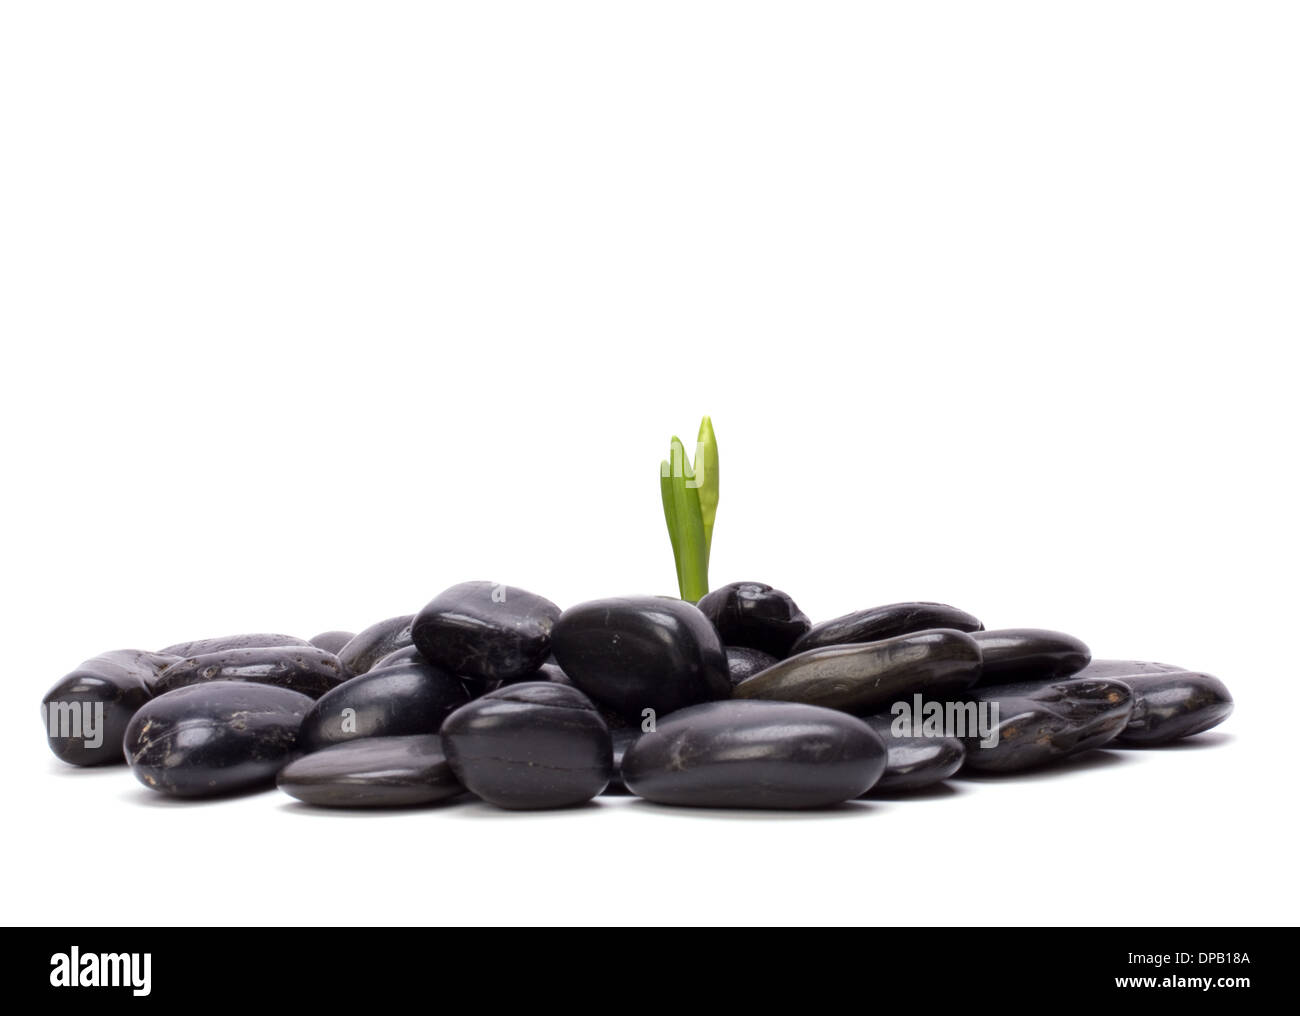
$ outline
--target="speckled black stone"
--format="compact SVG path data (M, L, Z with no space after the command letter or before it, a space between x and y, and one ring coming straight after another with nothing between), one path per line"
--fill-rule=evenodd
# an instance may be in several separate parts
M350 674L356 676L367 672L382 658L398 650L412 645L412 628L413 614L389 618L371 625L355 636L337 654L340 661Z
M572 683L596 702L613 710L627 722L639 724L648 708L659 718L677 709L700 702L728 698L731 688L725 651L715 628L694 605L673 598L640 596L592 600L566 610L555 627L552 639L555 656Z
M787 593L762 583L754 582L736 582L715 589L699 600L698 607L716 628L724 644L756 649L778 658L787 656L795 640L809 630L812 624Z
M1166 664L1141 661L1101 660L1091 664L1077 675L1080 680L1103 675L1126 684L1134 694L1133 709L1127 724L1116 739L1116 743L1132 747L1149 747L1162 745L1203 732L1216 726L1230 715L1234 707L1232 696L1222 681L1207 673L1183 670Z
M737 646L725 646L729 674L729 678L733 686L776 664L779 660L770 654L752 648Z
M276 782L280 789L303 802L323 807L356 808L407 807L441 802L460 795L463 790L446 759L439 735L427 735L366 738L335 746L298 758L279 772Z
M792 656L738 684L732 692L735 698L803 702L865 715L889 709L895 701L905 700L918 693L935 698L968 688L980 677L981 650L968 633L941 629L924 631L870 643L827 646Z
M440 593L415 616L412 635L415 644L427 659L471 681L517 681L538 670L551 652L551 632L561 613L559 607L545 598L518 588L482 581L461 583Z
M1114 679L1065 679L1056 681L975 688L962 697L972 703L997 702L999 709L998 744L981 748L978 735L963 738L967 751L964 769L994 773L1009 773L1035 768L1103 745L1115 739L1128 721L1133 707L1133 694L1128 686Z
M303 749L312 751L357 739L436 733L448 715L470 700L464 685L456 676L421 660L374 668L335 687L318 700L304 720L300 736Z
M979 620L966 612L945 604L924 602L901 602L858 611L816 624L796 641L789 652L795 654L826 646L878 641L930 629L948 629L965 632L981 631L984 627Z
M148 686L166 666L179 661L178 657L136 650L118 650L105 653L86 661L55 684L42 699L41 716L50 749L60 761L79 766L90 766L126 762L121 746L130 717L152 697Z
M355 633L341 630L333 630L320 633L314 636L309 640L309 644L337 655L348 642L355 637Z
M683 709L659 721L655 731L644 733L626 749L622 762L622 779L633 793L660 804L722 808L786 809L824 807L847 801L869 791L886 769L886 747L880 738L865 722L838 711L797 703L754 701L712 702Z
M441 733L446 756L462 785L482 799L505 809L535 809L567 807L587 802L603 790L612 776L612 744L609 730L590 701L577 689L552 682L523 682L498 689L463 706L445 720Z
M172 655L184 658L237 649L309 645L306 641L293 636L273 633L249 633L203 639L180 643L166 647L159 652L164 655Z
M974 632L972 636L980 646L983 659L981 685L1012 684L1026 681L1059 679L1076 673L1089 664L1092 655L1087 645L1073 636L1061 632L1042 629L1014 628Z
M155 694L163 694L178 688L209 681L245 681L283 687L316 698L340 684L348 676L337 657L327 651L308 645L299 646L243 648L205 654L184 659L169 666L157 675L151 686Z
M273 787L277 772L296 755L299 724L313 703L309 697L287 689L253 682L213 681L180 688L152 699L133 716L125 734L123 748L134 775L148 788L170 796L195 798Z
M869 793L876 794L901 794L928 788L949 778L959 771L964 761L966 752L962 741L954 737L939 736L935 737L899 735L893 733L895 716L885 714L867 717L866 721L881 738L886 747L887 756L885 772Z

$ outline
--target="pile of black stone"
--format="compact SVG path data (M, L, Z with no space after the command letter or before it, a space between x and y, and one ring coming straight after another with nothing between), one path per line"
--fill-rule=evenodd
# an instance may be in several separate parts
M390 807L429 804L471 795L504 808L572 807L607 792L629 792L660 804L784 809L828 806L865 795L912 793L966 770L1012 774L1105 745L1158 746L1211 728L1231 713L1233 699L1218 678L1178 667L1138 661L1093 661L1087 646L1068 634L1036 629L988 630L972 615L944 604L899 602L812 625L788 595L761 583L732 583L693 604L665 597L609 598L561 609L535 593L483 581L452 586L417 614L385 620L359 633L327 632L308 641L277 634L244 635L178 644L156 652L117 650L89 660L50 689L41 708L51 749L65 762L83 766L126 762L144 785L163 794L196 799L278 786L303 802L335 807Z

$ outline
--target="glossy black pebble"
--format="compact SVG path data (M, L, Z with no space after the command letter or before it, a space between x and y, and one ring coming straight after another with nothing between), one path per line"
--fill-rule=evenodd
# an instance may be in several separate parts
M1066 679L1060 681L974 688L963 697L966 702L998 704L997 744L981 748L978 734L963 738L967 751L964 768L977 771L1004 773L1034 768L1100 746L1114 739L1127 724L1133 705L1133 694L1129 687L1115 679Z
M593 798L603 790L612 776L612 743L608 728L586 696L574 688L550 682L526 682L507 686L483 696L453 712L442 725L442 739L447 758L461 783L475 795L500 807L514 809L558 808L580 804Z
M886 745L865 722L841 712L797 703L754 701L706 703L681 710L659 721L655 731L644 733L627 749L622 762L622 779L633 793L659 804L725 808L792 809L830 806L862 795L876 783L886 767Z
M1088 665L1091 655L1088 646L1078 639L1065 633L1043 629L1015 628L980 631L971 634L982 650L983 664L980 685L1008 684L1027 681L1059 679L1074 674Z
M342 648L355 637L355 633L341 630L332 630L317 634L309 640L309 644L337 655Z
M536 671L550 655L552 630L561 613L559 607L547 599L524 590L484 581L461 583L440 593L415 616L412 632L414 643L428 660L468 679L482 681L519 680Z
M885 772L870 793L894 794L916 791L944 781L959 771L964 761L966 752L962 741L954 737L897 735L893 733L894 717L887 714L868 717L866 721L881 738L887 749L887 758Z
M579 604L565 611L554 629L552 641L556 659L576 687L629 722L639 724L648 708L659 718L685 706L729 697L731 690L726 656L716 629L694 605L673 598L643 596L602 599Z
M402 807L435 803L461 794L463 790L446 759L439 735L427 735L367 738L335 746L298 758L280 771L276 781L279 789L308 804L327 807L360 808Z
M311 751L358 739L437 733L447 716L470 700L463 683L456 677L422 660L384 667L377 667L334 688L318 699L304 720L300 734L302 746Z
M284 688L250 682L214 681L181 688L152 699L132 717L122 745L134 775L149 788L171 796L193 798L271 787L279 770L295 756L299 725L313 703L309 697Z
M870 643L826 646L792 656L738 684L732 694L737 698L803 702L865 715L889 709L895 701L908 700L917 692L928 697L944 696L968 688L980 677L981 651L969 633L941 629L924 631Z
M930 629L949 629L966 632L982 631L983 625L978 619L964 611L946 604L925 602L901 602L858 611L816 624L795 642L790 651L794 654L825 646L878 641Z
M717 629L724 644L756 649L778 658L787 656L794 641L810 629L811 623L789 595L766 584L754 582L736 582L715 589L699 600L698 607Z
M777 658L760 650L739 646L725 646L729 674L729 678L733 686L761 671L778 663Z
M348 675L335 655L319 648L306 646L245 648L205 654L184 659L168 667L159 674L152 686L154 694L163 694L178 688L209 681L243 681L283 687L316 698L342 683Z
M105 653L86 661L55 684L43 698L41 710L43 724L51 751L62 761L81 767L123 762L122 740L131 716L152 697L148 685L164 667L179 661L178 657L135 650L120 650Z
M413 615L405 615L387 619L370 626L352 638L337 654L340 661L350 674L355 676L368 672L377 661L395 651L412 645L411 630Z
M273 633L250 633L202 639L176 644L160 650L161 654L178 656L184 658L236 649L288 646L303 646L308 644L305 640L292 636Z
M1093 664L1076 676L1083 678L1095 672L1103 672L1126 685L1134 692L1133 712L1115 743L1133 746L1158 746L1205 731L1219 724L1230 715L1234 707L1232 696L1222 681L1208 674L1183 670L1164 664L1129 661L1105 660Z

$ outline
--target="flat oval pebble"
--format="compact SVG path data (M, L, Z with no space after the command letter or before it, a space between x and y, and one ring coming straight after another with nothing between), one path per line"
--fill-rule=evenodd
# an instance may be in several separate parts
M166 666L179 661L178 657L136 650L119 650L105 653L86 661L57 682L43 697L41 710L42 720L51 751L63 762L80 766L123 763L122 739L131 716L152 697L148 686Z
M439 735L425 735L366 738L334 746L296 759L279 772L276 782L281 790L303 802L324 807L357 808L406 807L436 803L459 795L464 791L446 759Z
M154 694L163 694L178 688L209 681L243 681L283 687L316 698L343 682L347 675L336 655L312 646L246 648L222 651L187 658L169 666L158 675L152 686Z
M885 772L870 792L890 794L911 792L930 787L947 779L959 771L965 759L966 751L962 741L955 737L902 735L894 733L895 717L891 715L876 715L866 718L866 722L880 736L886 747L887 755Z
M184 658L236 649L309 645L306 641L293 636L273 633L251 633L202 639L176 644L160 650L160 654L178 656Z
M713 702L685 708L659 721L655 731L643 733L627 748L622 763L622 779L633 793L659 804L721 808L787 809L826 807L856 798L871 788L886 769L886 747L880 738L865 722L838 711L799 703L752 701Z
M716 628L724 644L757 649L779 658L787 656L794 641L810 629L811 623L789 595L766 584L755 582L734 582L712 591L699 600L698 607Z
M1131 746L1158 746L1211 729L1229 716L1234 708L1232 696L1222 681L1206 673L1182 670L1163 664L1106 660L1087 668L1077 676L1082 679L1095 670L1103 671L1130 688L1134 696L1133 708L1128 722L1116 739L1116 743Z
M969 633L943 629L930 630L870 643L827 646L792 656L735 686L733 697L809 703L863 715L888 710L895 701L910 699L915 693L934 698L967 689L978 680L981 670L981 651Z
M777 663L778 658L762 651L742 646L725 646L730 681L733 686Z
M1029 628L1015 628L979 631L971 634L982 650L983 662L980 684L989 685L1018 683L1026 681L1059 679L1076 673L1088 665L1092 655L1087 645L1077 638L1062 632Z
M396 651L412 645L411 628L414 615L405 615L387 619L369 626L348 642L337 654L340 661L351 675L359 675L368 672L378 660Z
M998 704L997 743L981 746L978 732L963 738L967 751L965 769L985 772L1006 773L1035 768L1105 744L1116 738L1127 723L1133 706L1133 694L1128 686L1114 679L1066 679L1058 681L975 688L964 697L978 709L981 704Z
M287 689L253 682L213 681L180 688L150 700L131 718L122 745L134 775L147 787L170 796L196 798L271 787L279 770L296 755L299 725L313 703L309 697Z
M309 640L309 644L336 654L350 641L355 637L355 633L341 630L332 630L317 634Z
M545 598L518 588L482 581L460 583L440 593L415 616L412 635L415 644L427 659L470 680L519 680L539 669L551 652L551 632L561 612L559 607Z
M335 687L317 700L303 722L300 736L303 749L313 751L357 739L437 733L447 716L471 699L458 677L422 660L385 667L376 667Z
M633 596L588 601L566 610L553 630L552 642L556 659L575 686L628 721L639 724L648 708L658 718L695 703L728 698L731 692L726 655L716 629L695 605L667 597Z
M816 624L796 641L789 652L795 654L826 646L878 641L930 629L948 629L965 632L982 631L983 625L977 618L957 608L946 604L925 602L901 602L858 611Z
M441 732L445 753L459 781L475 795L499 807L511 809L559 808L583 803L599 795L612 777L612 745L610 732L591 702L578 689L551 682L527 682L510 685L485 695L458 709L445 720Z

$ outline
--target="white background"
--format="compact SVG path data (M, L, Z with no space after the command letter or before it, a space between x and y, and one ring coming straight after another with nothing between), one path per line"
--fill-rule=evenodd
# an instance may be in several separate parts
M1300 27L1294 5L1258 3L276 3L6 3L0 16L0 325L3 344L5 682L3 918L14 923L850 922L855 923L1294 923L1296 523ZM656 472L674 431L691 441L701 412L715 420L723 470L712 579L761 579L789 590L814 619L903 598L947 600L998 626L1060 627L1089 641L1096 656L1158 659L1219 674L1236 694L1237 712L1219 731L1175 751L1102 753L1069 769L1007 781L955 782L951 793L809 815L694 813L609 798L583 811L521 815L470 807L366 816L315 813L276 793L210 804L171 804L119 769L70 771L45 750L36 705L49 684L96 652L241 631L350 629L417 608L448 584L475 577L511 582L568 604L606 594L676 591Z

